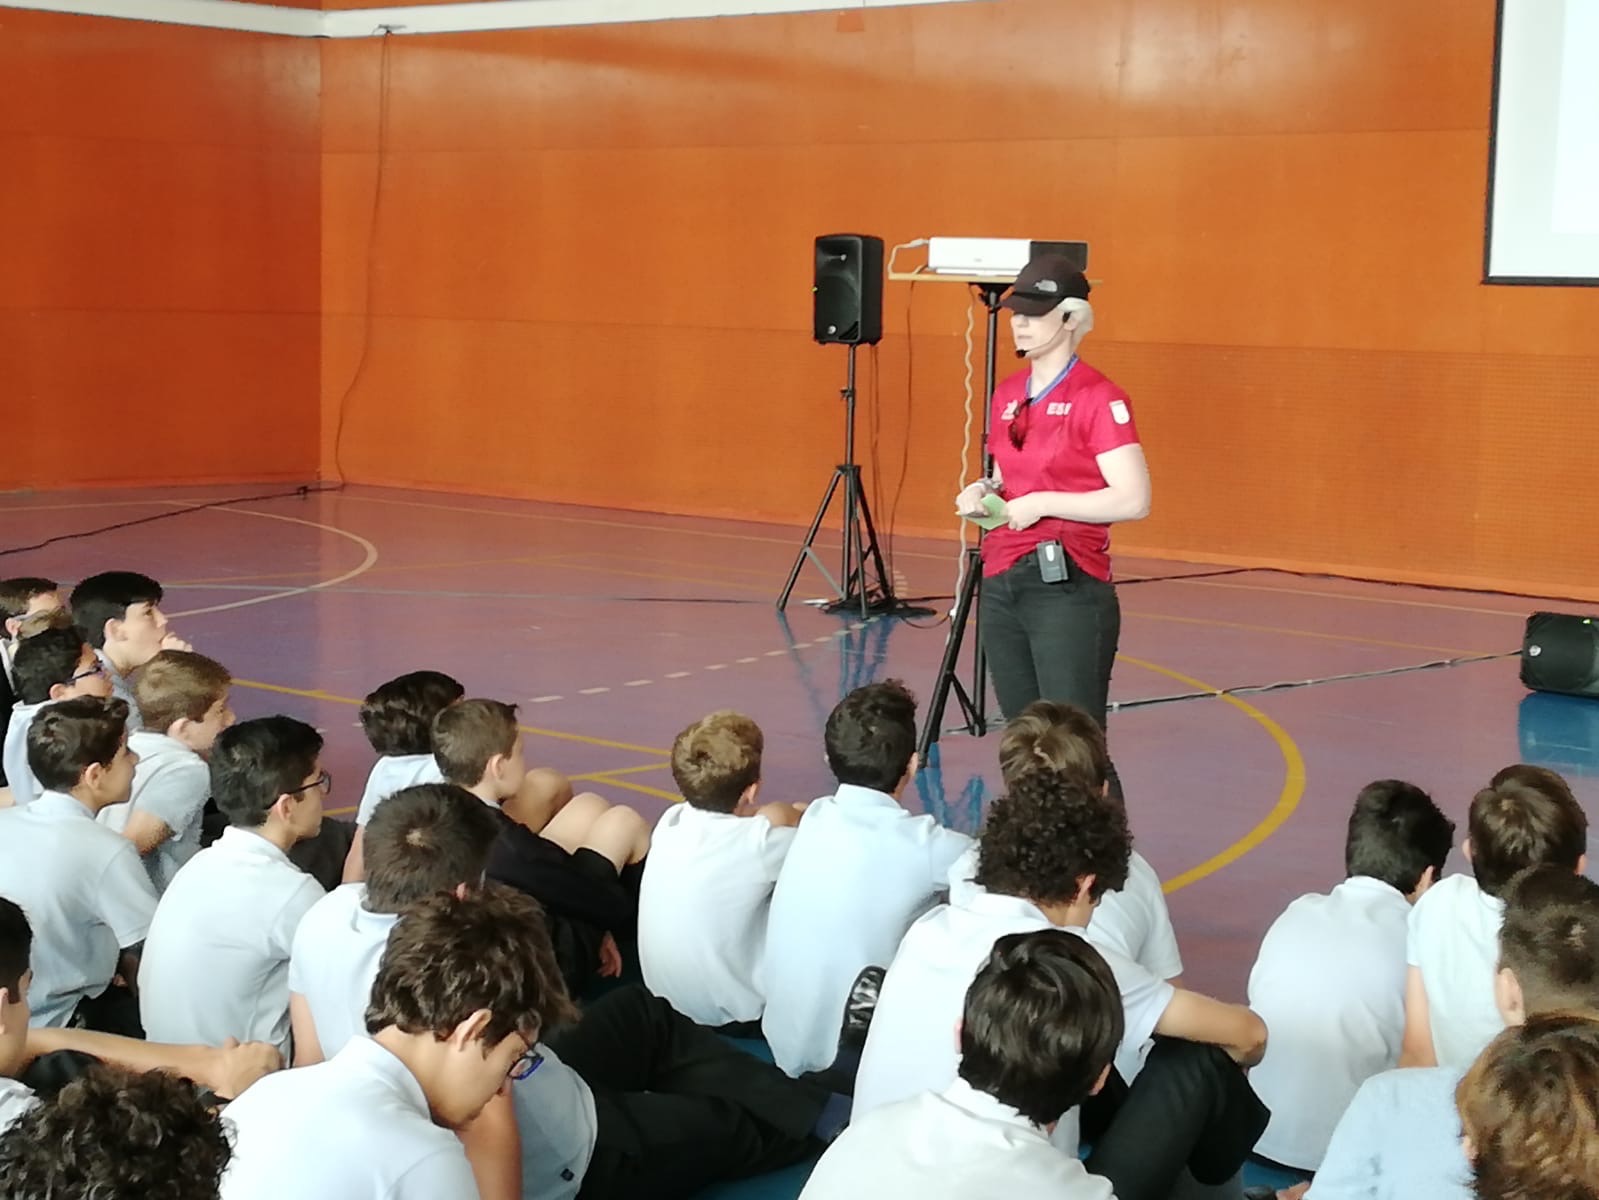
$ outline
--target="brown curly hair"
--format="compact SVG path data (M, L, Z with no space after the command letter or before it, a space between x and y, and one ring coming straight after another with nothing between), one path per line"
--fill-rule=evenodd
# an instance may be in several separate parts
M1472 1147L1472 1190L1478 1200L1593 1200L1599 1192L1599 1025L1592 1013L1560 1012L1529 1016L1525 1025L1504 1030L1483 1052L1457 1087L1456 1100L1464 1132Z
M1069 903L1076 897L1081 877L1093 875L1090 896L1096 900L1106 891L1125 887L1132 842L1124 808L1088 786L1078 772L1039 768L1025 773L991 806L979 844L976 882L989 891L1048 904Z
M54 1200L214 1200L232 1152L222 1119L187 1080L160 1072L137 1074L113 1067L96 1067L22 1115L0 1137L0 1197L21 1200L47 1196Z

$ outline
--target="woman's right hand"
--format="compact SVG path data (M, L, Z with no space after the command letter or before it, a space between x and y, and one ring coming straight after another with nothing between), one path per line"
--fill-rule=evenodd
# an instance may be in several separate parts
M983 501L990 490L984 482L979 481L969 485L958 494L955 500L955 508L958 515L965 516L982 516L986 512Z

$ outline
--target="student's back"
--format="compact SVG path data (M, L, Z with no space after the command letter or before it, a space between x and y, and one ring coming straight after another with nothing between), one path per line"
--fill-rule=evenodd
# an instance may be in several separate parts
M1365 1079L1397 1065L1403 1041L1407 927L1411 901L1426 892L1441 871L1452 845L1454 827L1423 790L1402 781L1382 780L1362 788L1349 818L1344 865L1349 877L1327 894L1313 893L1293 901L1266 933L1249 982L1249 1003L1272 1031L1264 1060L1251 1072L1251 1082L1272 1113L1271 1122L1256 1149L1261 1155L1307 1172L1318 1168L1336 1123Z
M971 843L965 836L940 827L930 816L911 816L888 793L842 784L836 794L813 802L801 821L776 885L769 920L765 975L767 1000L762 1027L779 1066L792 1075L828 1067L835 1059L848 992L860 971L869 966L887 966L909 925L936 902L947 881L949 867Z

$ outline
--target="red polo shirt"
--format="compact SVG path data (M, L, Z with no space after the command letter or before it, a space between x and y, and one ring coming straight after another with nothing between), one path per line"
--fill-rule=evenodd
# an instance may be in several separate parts
M1009 435L1010 425L1026 405L1030 368L1019 371L997 384L993 398L989 447L1003 479L1002 495L1006 500L1037 491L1080 493L1102 490L1107 484L1097 464L1097 455L1140 442L1127 394L1092 366L1079 360L1060 384L1032 404L1022 450L1015 449ZM1046 517L1022 532L1001 526L987 534L983 542L984 575L994 576L1008 569L1043 541L1058 540L1083 571L1110 582L1110 526Z

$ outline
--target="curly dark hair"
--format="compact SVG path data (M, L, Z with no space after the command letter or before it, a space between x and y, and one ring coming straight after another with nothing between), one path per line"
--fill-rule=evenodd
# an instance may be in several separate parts
M1070 903L1077 895L1080 878L1095 876L1089 894L1096 900L1108 891L1125 887L1132 842L1124 808L1088 786L1076 771L1038 769L1024 773L991 807L979 843L976 882L991 892L1048 904Z
M0 1198L7 1200L143 1200L158 1196L165 1200L215 1200L232 1150L220 1117L189 1081L160 1072L136 1074L115 1067L97 1066L21 1116L0 1137Z
M446 673L420 669L386 681L364 698L359 714L363 731L374 750L381 755L411 755L432 753L432 722L439 712L464 697L465 687Z

